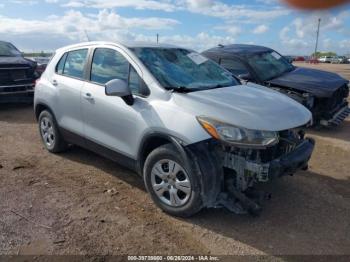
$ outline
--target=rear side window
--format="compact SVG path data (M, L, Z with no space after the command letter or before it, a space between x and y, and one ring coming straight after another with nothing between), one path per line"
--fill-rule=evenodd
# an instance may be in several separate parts
M62 74L68 76L81 79L84 77L84 70L87 58L88 49L82 49L81 50L77 50L69 52L65 55L66 57L64 65L62 70ZM59 73L60 66L60 62L57 67L57 73ZM63 60L63 56L61 60Z
M99 48L95 50L91 67L91 75L90 80L95 83L104 84L113 79L120 79L128 82L129 68L129 62L118 52L114 50L105 48Z
M220 63L220 65L227 69L228 70L236 76L243 74L249 73L247 69L243 63L237 60L229 59L222 59Z

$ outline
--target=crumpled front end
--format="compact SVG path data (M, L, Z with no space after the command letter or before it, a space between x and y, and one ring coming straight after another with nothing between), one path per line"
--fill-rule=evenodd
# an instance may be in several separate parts
M279 140L278 144L263 149L241 148L222 143L216 140L206 141L189 146L188 149L195 154L203 154L204 147L209 152L207 158L200 157L196 159L198 163L202 178L203 195L207 196L210 195L211 199L207 197L207 207L224 207L236 213L245 213L258 214L261 210L261 203L266 194L255 189L258 183L264 183L286 175L291 175L300 170L306 170L308 167L308 162L312 154L315 143L313 139L304 137L304 132L297 130L288 130L279 132ZM213 175L214 166L217 168Z
M33 102L34 89L36 77L35 72L35 68L29 65L18 65L4 64L0 66L0 103L26 102Z
M315 112L316 118L320 118L320 124L323 126L337 126L343 122L350 114L350 109L348 103L347 98L349 94L349 88L348 84L345 84L340 87L328 98L324 98L316 99L315 104Z

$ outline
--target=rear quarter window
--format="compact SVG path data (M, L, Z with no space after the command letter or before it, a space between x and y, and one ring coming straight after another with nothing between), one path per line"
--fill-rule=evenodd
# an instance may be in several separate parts
M58 63L56 67L55 73L56 72L58 74L63 74L64 65L66 60L67 54L66 52L61 58Z

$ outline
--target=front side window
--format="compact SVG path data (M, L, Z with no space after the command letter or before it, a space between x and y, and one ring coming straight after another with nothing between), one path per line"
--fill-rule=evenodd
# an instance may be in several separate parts
M249 64L260 78L263 82L277 77L285 73L293 70L294 66L285 59L285 58L274 51L270 51L268 52L259 53L247 56L247 60Z
M84 77L84 70L87 58L88 49L80 49L82 50L77 50L68 52L66 57L64 66L63 71L63 75L81 79Z
M129 69L129 62L118 52L114 50L105 48L99 48L95 50L91 67L91 75L90 80L93 82L105 85L109 81L115 79L120 79L126 82L128 81Z
M204 57L199 54L185 49L175 48L163 48L141 47L131 49L135 54L143 63L163 87L167 89L195 91L227 86L237 85L238 83L231 75L231 74L212 61Z
M221 59L220 65L221 65L232 73L236 76L238 76L242 74L246 74L249 73L249 72L243 63L237 60L233 59Z

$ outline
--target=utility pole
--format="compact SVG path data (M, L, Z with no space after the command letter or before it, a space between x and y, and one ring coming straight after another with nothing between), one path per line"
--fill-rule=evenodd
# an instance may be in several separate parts
M156 36L157 41L157 45L159 42L159 36L158 32Z
M319 18L318 21L317 33L316 37L316 41L314 54L314 58L316 59L316 55L318 44L319 33L321 18Z

